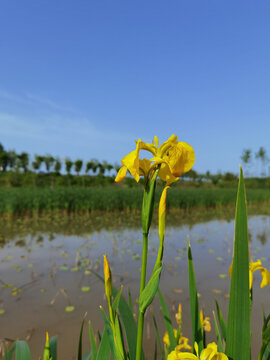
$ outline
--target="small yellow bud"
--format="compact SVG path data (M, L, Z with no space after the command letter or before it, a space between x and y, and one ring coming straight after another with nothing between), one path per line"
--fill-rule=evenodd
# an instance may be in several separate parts
M110 297L111 295L111 273L108 261L105 253L104 258L104 273L105 287L105 291L106 295Z
M169 188L169 186L165 186L162 193L159 204L159 236L162 240L164 238L165 230L165 224L166 206L166 199L167 191Z
M182 307L180 303L179 304L178 309L178 313L176 313L175 318L176 316L176 321L179 327L181 328L182 322Z

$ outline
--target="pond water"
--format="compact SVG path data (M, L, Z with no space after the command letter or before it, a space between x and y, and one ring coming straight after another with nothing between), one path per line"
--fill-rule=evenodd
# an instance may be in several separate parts
M0 253L0 311L4 312L0 316L0 338L17 339L27 339L31 348L32 358L36 359L42 354L46 330L51 336L58 335L58 359L75 359L81 322L86 311L95 331L103 330L103 322L99 308L100 304L106 309L103 286L91 271L94 270L102 275L103 267L103 253L107 254L111 266L114 286L124 285L123 292L125 296L129 287L132 295L135 313L140 281L140 260L142 248L142 237L139 225L139 214L102 215L90 217L64 218L59 215L43 221L30 219L26 220L1 220L0 240L2 247ZM233 214L227 214L226 219L218 218L207 219L205 214L190 221L190 217L184 219L180 213L175 213L168 222L165 235L164 266L160 285L173 319L179 302L183 309L183 333L191 339L186 244L189 236L193 255L200 306L207 316L211 316L212 330L206 337L210 340L215 340L212 310L215 310L214 298L217 298L226 319L230 286L228 268L231 263L234 228ZM266 215L249 216L250 253L253 260L262 259L263 265L270 270L270 216ZM252 359L259 350L262 321L262 304L267 315L270 311L270 287L260 289L260 271L254 274L254 299L252 311ZM154 265L158 244L158 227L154 224L149 237L149 247L148 268L150 273ZM152 357L154 342L154 333L151 314L147 313L145 324L145 353ZM153 304L160 330L164 334L164 326L157 298ZM88 351L89 343L86 329L84 339L84 351ZM65 312L66 306L74 306L74 311Z

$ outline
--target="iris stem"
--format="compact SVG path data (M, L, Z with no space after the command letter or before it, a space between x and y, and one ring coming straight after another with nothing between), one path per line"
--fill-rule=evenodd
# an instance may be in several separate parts
M143 234L143 245L142 260L141 275L140 290L140 294L141 294L145 286L146 270L147 264L147 260L148 240L148 234ZM142 352L142 343L143 335L144 317L144 313L140 312L139 311L138 324L137 335L136 356L136 360L141 360Z

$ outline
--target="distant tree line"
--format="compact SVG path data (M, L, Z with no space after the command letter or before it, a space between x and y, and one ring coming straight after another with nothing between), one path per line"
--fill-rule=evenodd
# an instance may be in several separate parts
M6 151L3 146L0 142L0 172L5 172L8 170L14 170L26 172L31 171L38 172L42 172L42 167L45 168L46 172L49 173L53 172L60 175L61 170L64 169L66 173L70 175L74 171L78 176L83 170L86 176L90 171L94 174L104 175L106 171L109 175L112 170L119 171L120 165L116 164L112 165L105 161L100 162L96 159L92 159L86 162L80 159L73 161L69 158L60 159L59 157L54 157L50 154L44 155L35 155L33 160L31 161L28 153L24 152L18 154L13 150Z
M7 181L10 186L17 183L23 183L24 180L32 182L34 186L38 185L41 181L41 177L45 182L49 182L53 187L58 177L58 182L62 184L60 179L65 173L68 179L62 181L67 181L68 184L87 185L91 179L87 180L90 174L92 178L98 177L98 182L94 182L94 184L102 183L104 175L113 182L114 177L122 165L116 164L112 165L106 161L101 162L96 159L92 159L88 161L84 161L80 159L73 161L68 157L62 159L53 156L49 154L45 155L34 155L33 159L30 158L29 154L25 152L17 153L13 150L7 151L0 142L0 174L9 173L13 177ZM230 172L213 174L208 171L205 173L199 173L192 168L188 173L183 174L180 179L179 186L183 183L189 183L196 186L208 185L215 186L233 186L237 183L238 175ZM260 147L258 151L253 154L251 149L244 149L241 158L242 164L244 168L246 177L254 176L254 172L251 167L259 169L262 177L266 177L266 167L270 162L263 147ZM127 177L126 182L128 186L132 186L133 182L131 178ZM71 180L73 174L81 175L81 181L75 177ZM254 183L254 187L262 186L259 180ZM34 177L31 181L29 177L32 174ZM22 175L26 176L23 181ZM47 175L49 179L45 181Z

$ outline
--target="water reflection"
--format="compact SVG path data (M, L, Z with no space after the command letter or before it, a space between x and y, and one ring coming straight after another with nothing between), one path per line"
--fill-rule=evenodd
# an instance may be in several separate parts
M1 317L1 327L6 332L0 336L12 338L24 338L31 332L30 345L33 351L33 358L37 358L41 353L45 331L59 335L59 350L64 358L70 358L70 353L76 353L76 348L69 348L66 344L74 344L74 337L78 336L82 316L87 310L96 330L103 328L103 322L98 310L100 305L106 306L104 299L104 291L102 285L93 274L93 270L101 273L102 269L101 263L104 252L108 256L112 269L114 285L118 287L124 283L124 294L129 286L134 300L134 311L136 311L135 299L138 295L142 241L140 226L140 215L132 215L129 220L111 216L107 218L100 216L96 219L82 216L81 218L56 218L52 223L50 219L29 219L24 222L18 218L13 224L10 220L2 223L0 236L2 247L0 254L0 271L1 275L0 306L5 312ZM187 237L189 237L192 247L198 290L200 294L200 304L207 316L211 316L216 295L226 317L230 285L228 275L228 268L231 262L234 227L233 210L231 215L227 214L226 219L218 218L206 220L204 213L192 222L189 217L185 218L182 213L170 214L166 233L164 260L164 271L161 278L161 288L172 313L180 301L183 306L183 322L186 336L191 336L189 309L189 296L187 278ZM253 259L261 258L265 267L270 268L269 248L270 226L270 216L250 216L249 221L250 253ZM252 317L254 333L258 335L257 339L253 337L253 348L257 350L260 322L261 306L263 302L265 311L269 313L269 288L259 289L260 278L255 273L254 282L254 301ZM154 225L149 238L149 259L148 263L150 272L154 264L158 245L158 228ZM159 312L159 305L157 300L154 305L163 332L164 328ZM151 316L145 321L151 332ZM74 311L69 313L65 311L66 307L74 307ZM210 334L210 339L214 340L214 334Z

